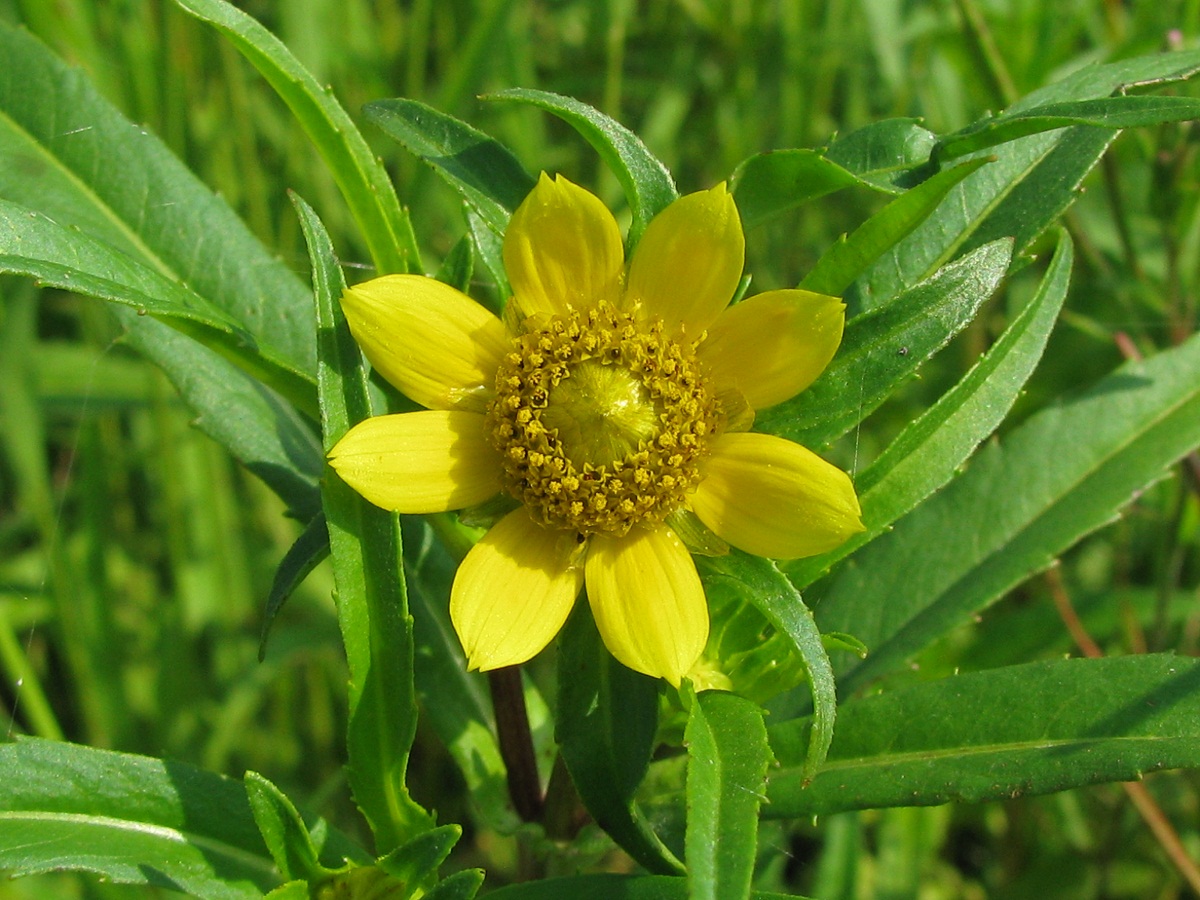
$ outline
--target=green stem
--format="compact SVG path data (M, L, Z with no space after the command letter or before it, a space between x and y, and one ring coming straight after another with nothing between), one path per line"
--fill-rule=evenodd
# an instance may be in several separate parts
M34 734L44 738L60 741L64 740L64 735L24 649L8 618L6 607L0 604L0 664L3 668L6 680L17 688L12 714L14 720L19 712L30 725Z

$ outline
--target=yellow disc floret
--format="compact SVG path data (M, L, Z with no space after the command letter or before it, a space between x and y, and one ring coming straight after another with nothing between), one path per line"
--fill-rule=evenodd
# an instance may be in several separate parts
M599 532L623 536L635 524L659 522L680 506L700 479L698 464L707 451L708 440L720 427L719 405L704 383L691 344L663 336L662 320L646 321L602 303L598 309L555 316L543 327L516 336L497 373L496 394L488 410L488 432L503 461L508 490L544 525L569 529L584 535Z

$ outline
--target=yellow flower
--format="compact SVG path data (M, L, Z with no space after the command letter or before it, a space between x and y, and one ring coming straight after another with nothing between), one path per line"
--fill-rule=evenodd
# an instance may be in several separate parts
M845 308L838 299L799 290L770 291L730 306L744 267L744 238L736 207L724 185L677 199L651 222L626 268L618 224L597 197L563 178L543 176L514 214L504 239L503 258L514 293L503 321L454 288L423 276L389 275L346 290L342 302L351 330L373 367L426 410L371 418L353 427L330 452L330 463L369 502L404 513L433 513L475 506L503 493L519 502L466 555L453 584L449 611L472 668L485 670L525 662L557 634L584 585L601 637L615 657L630 668L679 684L704 650L710 619L693 557L671 524L693 515L720 538L750 554L792 559L828 551L862 528L857 497L847 475L804 448L779 437L748 432L753 411L780 403L807 387L827 365L841 340Z

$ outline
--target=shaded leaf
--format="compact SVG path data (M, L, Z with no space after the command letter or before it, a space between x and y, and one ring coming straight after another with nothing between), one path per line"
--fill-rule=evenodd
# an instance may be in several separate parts
M879 186L857 176L831 160L819 151L804 149L786 149L757 154L740 163L730 178L732 190L745 228L751 229L781 213L824 195L856 185L879 191Z
M67 869L92 872L117 882L156 885L215 900L257 898L281 882L256 826L240 783L183 764L37 739L27 739L0 748L0 847L0 868L15 876Z
M650 829L632 798L647 770L657 723L658 681L618 664L602 643L586 603L579 602L560 635L557 731L560 751L582 801L598 824L633 858L649 871L682 874L683 867Z
M278 613L294 591L320 562L324 561L329 555L329 535L326 521L323 513L315 516L287 552L276 571L265 606L259 644L259 662L264 660L270 630Z

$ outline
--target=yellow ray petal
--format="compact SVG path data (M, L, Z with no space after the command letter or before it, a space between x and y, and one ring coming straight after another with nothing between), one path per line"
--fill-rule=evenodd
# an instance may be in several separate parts
M430 410L369 418L350 429L330 451L329 462L343 480L369 501L381 507L404 513L431 513L459 509L482 502L501 491L501 461L486 436L485 417L473 412Z
M740 549L759 556L786 559L810 556L835 548L852 535L863 530L858 501L852 484L846 473L797 444L775 436L753 433L723 434L710 445L711 455L705 464L704 478L691 498L691 506L699 518L718 535Z
M600 534L590 537L585 573L589 600L598 629L608 650L624 665L648 675L665 678L676 687L696 662L707 642L709 621L706 599L693 561L685 546L669 528L661 525L650 529L636 528L623 538Z
M489 311L454 288L428 277L413 275L389 275L351 287L343 294L342 305L353 336L373 366L394 386L421 405L437 409L464 408L482 412L503 355L508 351L510 342L502 322Z
M708 336L697 352L718 388L733 387L739 390L753 409L762 409L789 399L810 385L829 363L841 341L844 323L844 305L838 298L801 290L779 290L759 294L725 310L708 329Z
M516 301L522 316L559 314L571 307L581 310L595 307L601 299L616 304L624 261L620 230L613 216L598 198L559 175L553 180L543 172L538 183L514 213L504 237L503 258Z
M668 324L668 330L674 332L681 322L690 338L696 338L730 302L741 277L744 261L744 237L736 205L722 182L711 190L686 195L673 203L651 221L633 255L627 283L625 309L640 301L644 315L661 316Z
M469 552L457 572L451 592L450 609L452 621L467 655L470 668L486 670L523 663L543 649L562 627L583 584L583 567L577 562L581 552L575 533L536 525L523 507L511 512L491 529Z

